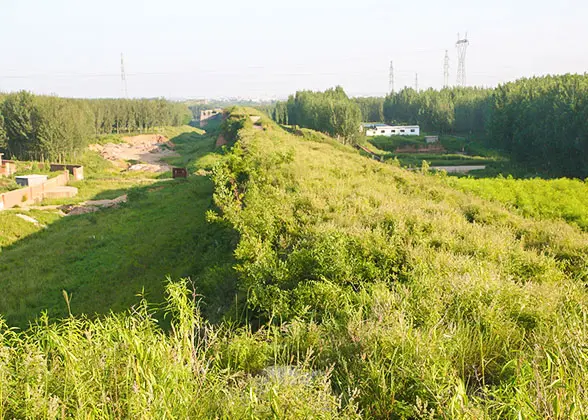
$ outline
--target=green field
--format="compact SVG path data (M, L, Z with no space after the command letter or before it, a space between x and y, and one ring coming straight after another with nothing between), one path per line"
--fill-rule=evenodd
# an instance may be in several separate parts
M578 226L584 231L588 231L588 182L579 180L563 178L559 179L547 180L537 178L533 179L519 179L499 177L484 179L462 178L448 180L449 184L465 191L470 191L479 196L484 198L498 201L516 209L526 216L542 219L561 219Z
M177 141L181 162L193 172L212 169L211 176L192 176L186 181L151 180L151 184L127 189L130 201L122 207L82 216L46 220L47 228L12 241L0 254L0 275L4 285L0 308L10 325L22 325L46 308L52 316L68 316L63 288L73 314L116 313L93 320L74 316L57 323L41 318L33 328L19 333L0 326L0 418L41 418L67 416L78 418L527 418L578 419L588 417L588 326L588 234L574 223L543 213L541 200L524 207L489 191L503 180L448 179L443 175L409 171L367 158L352 148L311 130L286 130L264 117L257 127L247 118L253 110L235 109L224 125L225 137L236 141L223 150L214 150L214 135L189 134ZM583 191L583 182L561 183L564 191ZM559 188L557 183L537 186L537 195ZM560 199L560 206L581 214L583 208ZM151 307L134 296L144 289ZM165 286L169 300L162 309ZM161 328L161 311L168 313Z
M153 302L163 301L163 279L169 275L175 278L202 275L208 270L223 272L232 259L230 248L215 245L220 238L231 237L231 232L206 223L205 213L211 207L212 182L204 176L192 176L187 181L157 180L157 174L120 172L92 151L81 160L85 165L86 179L70 184L79 188L79 195L71 199L46 200L46 205L73 204L90 199L112 199L127 193L130 200L121 207L79 216L60 217L57 210L11 210L0 213L0 272L4 292L0 298L0 311L11 325L24 325L45 310L52 316L62 316L68 313L60 291L65 290L73 296L71 307L73 313L102 314L127 308L137 301L137 293L144 293ZM189 170L208 169L221 156L214 151L215 136L203 136L200 131L188 127L170 134L181 157L171 159L173 164L182 165L190 160ZM29 215L39 221L39 226L18 218L17 214Z
M430 166L487 165L491 167L503 165L509 161L495 151L485 148L478 139L463 136L445 135L439 136L439 142L447 152L441 153L394 153L398 147L426 147L425 135L422 136L379 136L367 138L367 147L384 158L384 160L397 160L400 165L404 167L415 168L420 167L423 161L427 161Z

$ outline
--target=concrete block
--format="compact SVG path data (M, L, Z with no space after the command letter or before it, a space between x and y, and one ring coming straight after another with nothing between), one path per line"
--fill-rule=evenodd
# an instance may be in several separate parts
M15 180L18 185L25 186L33 186L42 184L47 181L48 177L49 176L45 175L34 174L32 175L15 176Z

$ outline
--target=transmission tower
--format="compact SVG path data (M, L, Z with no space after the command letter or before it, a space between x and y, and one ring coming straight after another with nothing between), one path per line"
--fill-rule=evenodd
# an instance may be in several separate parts
M456 43L456 46L458 54L458 62L457 79L456 84L459 86L466 86L466 68L465 63L466 57L466 53L469 42L467 38L467 31L465 36L462 40L458 32L458 39Z
M417 92L419 91L418 82L418 73L415 73L415 91Z
M121 75L122 89L122 93L125 98L128 98L128 93L126 76L124 64L124 58L122 52L121 55Z
M447 88L449 85L449 59L448 50L445 51L444 66L444 88Z
M389 91L390 93L394 93L394 74L393 61L390 61L389 80Z

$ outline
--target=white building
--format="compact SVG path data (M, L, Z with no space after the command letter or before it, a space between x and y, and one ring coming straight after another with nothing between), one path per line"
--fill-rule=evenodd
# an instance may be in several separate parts
M363 124L363 128L365 132L366 136L370 137L377 136L416 136L420 135L420 128L418 125L402 126L391 126L386 124L372 123Z

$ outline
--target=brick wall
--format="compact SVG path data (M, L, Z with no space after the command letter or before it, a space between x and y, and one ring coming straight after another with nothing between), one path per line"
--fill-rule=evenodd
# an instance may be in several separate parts
M69 172L65 170L62 174L48 180L42 184L30 187L28 187L0 194L0 210L7 209L17 206L33 204L41 202L44 197L45 191L49 191L55 187L67 185L69 181Z

